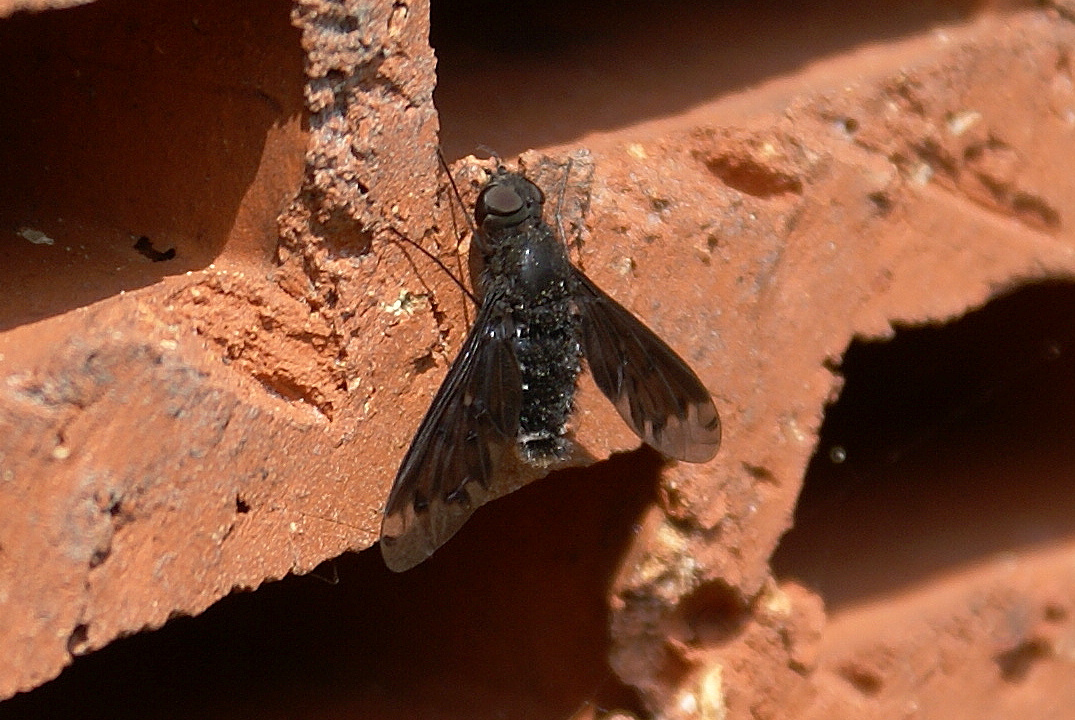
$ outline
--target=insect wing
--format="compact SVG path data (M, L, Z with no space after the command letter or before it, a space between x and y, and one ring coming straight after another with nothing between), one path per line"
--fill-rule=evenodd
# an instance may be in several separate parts
M721 424L712 398L703 383L683 360L652 331L576 269L577 301L582 323L582 338L584 354L597 386L612 402L623 419L642 440L669 457L690 462L706 462L715 456L721 440Z
M385 508L381 532L381 550L387 566L398 573L419 564L456 533L477 507L498 494L493 486L503 454L513 451L517 439L521 401L521 374L510 342L514 329L510 316L496 299L487 297L461 350L447 374L417 432L397 474Z

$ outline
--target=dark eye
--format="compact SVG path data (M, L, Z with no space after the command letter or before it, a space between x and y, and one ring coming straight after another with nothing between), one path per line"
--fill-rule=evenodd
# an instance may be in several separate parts
M517 226L523 222L531 214L530 203L514 186L494 183L486 187L479 196L475 206L475 220L478 226L487 231Z
M503 217L513 215L523 208L524 202L522 198L513 188L503 185L495 185L488 188L479 201L483 206L486 213Z

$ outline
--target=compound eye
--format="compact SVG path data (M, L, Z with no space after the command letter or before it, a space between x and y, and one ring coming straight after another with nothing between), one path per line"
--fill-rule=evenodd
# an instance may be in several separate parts
M493 185L482 194L481 203L486 213L502 217L512 216L522 210L524 205L523 198L511 187L504 185Z

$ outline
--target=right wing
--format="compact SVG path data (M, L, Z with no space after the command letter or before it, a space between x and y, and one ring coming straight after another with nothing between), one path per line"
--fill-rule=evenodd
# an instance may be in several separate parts
M579 289L576 299L582 321L582 339L585 358L597 386L612 402L623 419L642 440L670 458L691 462L706 462L715 456L721 441L721 422L709 391L689 366L661 339L625 308L605 293L575 267L576 284Z

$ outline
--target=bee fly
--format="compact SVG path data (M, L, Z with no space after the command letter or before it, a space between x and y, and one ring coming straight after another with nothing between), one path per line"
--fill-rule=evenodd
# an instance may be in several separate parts
M544 195L539 187L520 174L500 166L479 192L475 207L473 240L486 261L477 283L482 300L474 323L425 416L400 467L385 507L381 533L381 550L388 568L398 572L418 565L449 539L480 504L517 488L518 465L545 468L565 459L570 450L566 427L584 357L599 389L610 399L627 425L644 441L668 457L691 462L705 462L715 456L721 437L720 421L712 397L697 376L668 345L570 263L565 246L543 218Z

